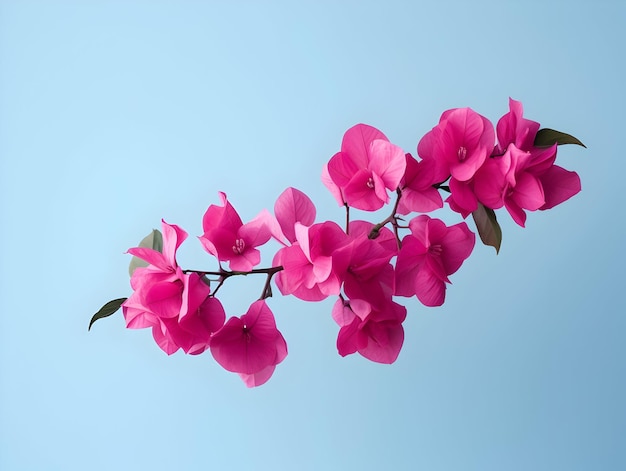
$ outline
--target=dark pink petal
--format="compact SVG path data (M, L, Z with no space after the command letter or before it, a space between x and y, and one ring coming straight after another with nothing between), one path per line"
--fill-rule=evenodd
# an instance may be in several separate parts
M418 299L426 306L433 307L442 305L445 300L445 282L440 279L437 275L427 268L423 268L419 270L415 279L415 291Z
M206 251L213 255L221 261L227 261L236 255L237 243L238 238L236 230L235 233L229 229L220 227L218 226L209 231L205 232L199 239ZM239 243L240 245L243 241L242 239Z
M441 158L441 143L444 124L439 124L426 134L422 138L419 142L417 150L420 157L425 161L427 161L432 168L434 183L441 183L448 179L450 175L449 166L447 162Z
M198 309L209 295L210 293L210 286L196 273L192 273L183 276L182 280L183 284L183 288L180 312L180 319L182 319L189 313L193 313L198 310Z
M401 350L404 339L404 331L402 325L391 322L368 322L359 333L359 338L367 341L366 344L358 348L359 353L364 357L374 362L386 364L391 364L395 362Z
M545 204L539 209L544 210L549 209L565 201L576 194L581 191L581 184L579 176L576 172L570 171L555 165L543 174L540 177L544 192L545 200Z
M344 281L344 291L349 298L356 300L361 299L365 300L370 304L377 307L382 306L390 300L395 291L395 274L394 267L388 263L373 276L366 279L362 279L348 271Z
M489 158L481 168L477 172L474 178L474 192L480 202L488 208L495 209L502 207L504 204L504 195L507 184L506 175L510 166L510 154L508 153L500 157Z
M420 265L424 262L424 258L427 251L426 247L412 235L406 235L402 241L402 246L397 258L395 272L395 295L411 297L416 294L415 285L416 287L416 279Z
M231 232L236 232L241 225L243 224L238 214L232 205L228 202L226 194L222 192L218 193L223 206L210 205L203 218L203 231L209 231L216 227L220 227Z
M451 177L450 183L451 197L457 206L463 209L465 212L470 213L476 210L478 206L478 201L474 191L474 185L470 182L461 182Z
M342 152L338 152L330 159L327 165L327 169L332 181L340 188L344 188L348 183L354 174L361 169L365 169L367 166L359 167L348 154Z
M151 286L145 293L144 301L147 308L152 312L159 317L167 318L178 317L180 312L182 303L183 284L181 280L174 282L164 282Z
M469 257L475 245L475 234L469 228L466 223L462 222L448 228L447 232L441 241L443 247L443 251L441 257L444 268L447 275L451 275L457 271L465 260Z
M210 253L215 256L221 261L228 261L241 253L241 245L246 243L242 238L238 236L238 232L243 224L238 214L232 205L228 202L225 194L220 191L219 195L222 202L223 206L210 205L203 218L203 226L204 234L199 238L204 248Z
M366 211L374 211L379 209L390 200L387 194L383 183L379 176L375 176L370 170L362 169L354 173L350 181L343 189L345 199L349 206ZM378 190L382 193L382 199L377 192L376 184L378 180Z
M557 146L556 142L553 146L546 148L535 148L531 150L528 161L525 170L539 176L548 170L553 166L556 159L557 151Z
M544 205L545 201L543 188L537 177L527 172L523 172L517 176L516 185L513 192L509 197L514 200L517 205L527 210L533 211L538 209Z
M355 353L357 350L357 340L358 328L360 324L360 321L356 316L352 323L344 326L339 331L336 344L337 345L338 353L342 356L346 356Z
M496 127L499 146L503 151L512 143L522 150L531 150L534 146L534 140L540 125L539 123L529 120L523 118L523 107L521 102L509 98L509 105L510 111L499 119Z
M288 240L292 243L296 241L294 227L296 223L300 223L305 226L311 226L314 222L316 214L316 209L313 203L307 195L301 191L290 187L285 190L278 198L274 206L274 212L283 233Z
M460 109L449 110L442 115L442 131L439 152L439 157L447 162L452 176L458 180L463 181L469 180L483 164L488 155L492 151L495 141L495 133L492 125L488 120L469 108L458 108Z
M526 214L523 208L516 204L514 200L507 198L505 201L505 207L515 222L522 227L525 227Z

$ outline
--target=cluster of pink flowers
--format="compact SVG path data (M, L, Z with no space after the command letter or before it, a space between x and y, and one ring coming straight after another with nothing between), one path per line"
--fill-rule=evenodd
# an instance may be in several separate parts
M518 225L525 226L526 212L551 208L581 191L578 175L555 165L558 137L547 143L540 136L539 123L523 118L521 103L510 99L510 111L499 120L495 129L491 122L468 107L444 111L438 124L421 139L417 147L418 160L390 142L381 131L361 123L346 131L340 149L323 168L322 181L346 213L345 227L331 221L315 222L316 207L308 196L294 188L288 188L277 198L273 214L265 210L245 225L224 193L219 193L221 205L210 205L203 218L203 233L199 238L204 250L217 259L219 270L201 272L179 268L175 252L188 235L180 227L163 222L162 250L146 247L131 248L129 253L147 262L148 266L135 269L131 278L132 296L121 302L127 328L151 328L156 342L168 355L180 350L196 355L208 350L222 367L239 375L248 387L264 384L287 355L287 345L265 300L272 295L272 280L281 292L309 302L336 297L331 315L338 325L337 350L343 356L357 352L374 362L391 363L397 359L404 341L403 323L408 310L396 301L397 297L415 297L426 306L442 306L450 278L470 255L475 244L475 235L464 221L450 226L425 214L445 206L441 191L449 193L445 203L462 217L504 207ZM265 274L263 290L244 315L227 318L217 293L224 282L235 275ZM391 205L390 215L378 223L350 219L350 208L373 213L387 205ZM257 268L261 259L259 248L273 238L283 246L275 253L271 268ZM553 131L557 136L571 136Z

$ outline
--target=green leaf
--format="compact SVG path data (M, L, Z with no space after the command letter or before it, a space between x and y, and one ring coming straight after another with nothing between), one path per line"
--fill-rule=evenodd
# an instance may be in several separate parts
M534 145L540 147L546 147L551 146L556 143L557 145L570 144L574 144L579 145L586 148L586 146L578 139L571 135L548 128L545 128L538 131L535 138Z
M88 330L90 330L95 321L112 315L119 309L121 305L128 298L120 298L108 302L100 308L100 310L95 314L93 316L90 321L89 325Z
M484 244L494 247L497 253L499 253L502 239L502 232L493 209L487 208L480 203L478 203L478 209L472 213L480 238Z
M139 243L138 247L150 248L159 252L162 252L163 248L163 241L161 232L157 229L153 229L151 233L149 234ZM131 277L136 268L141 267L147 267L149 264L143 260L135 256L133 256L129 265L129 274Z

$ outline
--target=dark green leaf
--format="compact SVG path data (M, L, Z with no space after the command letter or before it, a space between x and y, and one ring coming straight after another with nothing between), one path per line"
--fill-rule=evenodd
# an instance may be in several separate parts
M163 244L162 235L160 231L155 229L150 233L139 243L138 247L150 248L159 252L162 252L163 248ZM136 268L140 267L144 267L148 266L148 263L141 259L135 256L133 256L129 265L129 275L131 276Z
M119 309L121 305L128 298L120 298L108 302L100 308L100 309L97 313L93 315L89 324L88 331L94 323L94 322L98 320L112 315Z
M480 238L484 244L494 247L497 253L499 253L502 239L502 232L493 209L487 208L479 203L478 205L478 209L472 213Z
M570 144L574 144L579 145L586 148L586 146L578 139L571 135L548 128L545 128L538 131L535 138L534 145L540 147L546 147L551 146L556 143L557 145Z

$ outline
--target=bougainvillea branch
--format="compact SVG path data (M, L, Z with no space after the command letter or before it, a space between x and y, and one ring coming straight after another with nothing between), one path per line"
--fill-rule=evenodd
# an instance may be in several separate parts
M283 294L313 302L336 296L331 315L338 325L337 350L341 356L357 353L374 362L393 363L399 355L404 341L403 323L408 310L396 301L398 297L415 297L425 306L434 307L444 304L450 278L474 250L476 235L463 220L450 226L426 214L446 206L465 220L471 213L480 241L500 251L503 236L495 211L503 208L518 225L524 228L528 211L548 210L581 191L579 175L554 164L559 144L585 145L570 134L540 127L539 123L524 118L521 102L509 99L509 112L500 118L495 128L489 120L467 107L448 110L417 145L417 159L391 142L380 130L360 123L345 132L339 151L322 168L322 181L345 212L344 228L332 221L315 222L317 208L308 196L295 188L287 188L276 200L273 214L265 209L245 224L224 193L218 192L220 205L210 205L202 218L203 233L198 238L206 252L218 262L218 270L182 269L176 259L176 252L188 235L182 228L162 221L162 231L154 230L127 253L133 255L129 268L132 296L108 301L91 319L89 325L116 312L121 306L128 329L150 328L157 345L169 355L181 349L188 354L200 354L208 350L224 369L238 374L249 388L266 383L287 355L287 344L266 301L273 296L272 283ZM253 299L245 315L228 317L217 295L223 283L236 276L266 275L259 298ZM391 204L390 192L396 193L389 215L379 223L351 219L351 208L371 213ZM271 238L281 244L269 267L259 268L260 250Z

